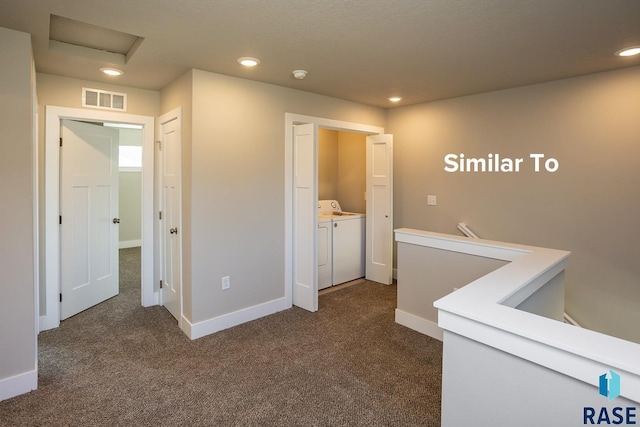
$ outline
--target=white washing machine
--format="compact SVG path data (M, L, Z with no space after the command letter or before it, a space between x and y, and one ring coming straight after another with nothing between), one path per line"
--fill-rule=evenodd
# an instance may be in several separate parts
M366 215L359 213L343 212L337 200L321 200L318 205L320 215L331 218L332 239L332 285L336 285L357 279L365 276L365 233Z
M320 290L332 286L332 261L333 257L332 228L332 220L331 216L319 214L318 217L318 226L317 235L318 249L317 253L318 261L318 289Z

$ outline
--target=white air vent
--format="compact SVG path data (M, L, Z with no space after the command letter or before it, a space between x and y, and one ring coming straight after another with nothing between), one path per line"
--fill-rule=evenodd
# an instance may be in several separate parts
M126 94L93 89L87 88L83 88L82 93L82 106L87 107L126 112L127 104L127 96Z

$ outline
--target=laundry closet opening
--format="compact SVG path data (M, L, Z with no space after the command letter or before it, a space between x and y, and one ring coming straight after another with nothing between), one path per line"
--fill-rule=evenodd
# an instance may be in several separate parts
M365 277L366 207L366 134L318 128L318 232L317 237L318 277L318 291L327 290L335 286L351 283Z
M285 297L294 305L312 312L318 311L318 200L334 200L338 203L345 203L344 211L359 213L365 218L365 278L385 285L392 283L393 225L393 135L384 133L384 128L361 124L286 113L285 118L285 182L287 194L285 201ZM357 158L365 163L364 173L365 190L355 185L348 190L341 188L349 175L357 171L358 167L345 161L350 155L341 155L341 149L358 148L357 144L341 146L340 140L365 137L365 154L360 149ZM319 131L333 136L334 145L333 156L336 160L331 164L319 161L319 142ZM335 170L334 178L329 178L329 189L333 187L339 199L319 199L330 195L317 187L325 187L325 182L319 184L326 174L319 175L318 169L325 168Z

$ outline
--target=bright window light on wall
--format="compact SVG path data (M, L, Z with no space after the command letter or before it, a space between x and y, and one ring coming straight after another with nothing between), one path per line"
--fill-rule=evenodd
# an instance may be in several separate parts
M143 129L142 125L123 123L118 123L104 122L103 125L105 127L121 128L130 129Z
M140 171L142 168L142 146L129 146L121 145L119 148L119 167L121 171Z

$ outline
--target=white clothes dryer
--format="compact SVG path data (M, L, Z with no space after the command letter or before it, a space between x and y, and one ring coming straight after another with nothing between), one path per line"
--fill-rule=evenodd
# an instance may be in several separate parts
M333 223L333 285L339 284L351 281L365 276L365 216L361 214L344 213L340 215L334 215L332 219Z
M330 217L332 221L332 285L336 285L357 279L365 276L365 236L366 216L360 213L344 212L337 200L320 200L318 204L319 214Z

